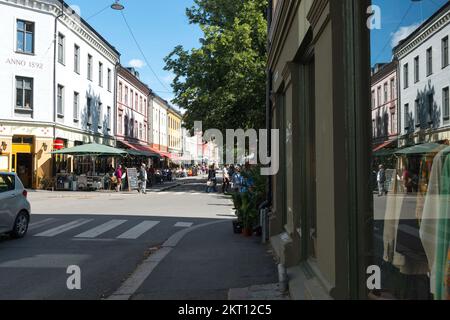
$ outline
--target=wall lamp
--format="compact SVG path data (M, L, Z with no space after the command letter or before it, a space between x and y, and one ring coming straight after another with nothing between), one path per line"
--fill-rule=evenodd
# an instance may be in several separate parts
M1 144L1 148L3 151L7 151L6 150L8 146L6 142L4 141L3 140Z
M42 145L42 149L45 151L47 151L48 147L47 143L44 142Z

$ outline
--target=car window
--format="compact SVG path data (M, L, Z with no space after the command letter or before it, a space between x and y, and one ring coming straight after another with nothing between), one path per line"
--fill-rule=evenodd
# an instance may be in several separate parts
M15 177L11 175L0 175L0 193L11 191L13 191L15 188Z

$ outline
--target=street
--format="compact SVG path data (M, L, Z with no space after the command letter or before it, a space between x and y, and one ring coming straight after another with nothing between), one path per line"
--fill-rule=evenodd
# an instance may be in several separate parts
M233 218L232 203L226 196L219 194L206 194L204 190L205 182L201 180L191 180L190 182L165 192L153 192L146 195L113 193L70 193L31 192L29 198L32 205L32 219L27 237L21 240L12 240L6 237L0 238L0 299L36 299L40 300L69 299L108 299L126 281L146 258L157 251L165 241L180 232L184 236L189 231L208 223L218 222L218 224L204 227L214 233L218 231L232 235L231 223L225 223ZM81 290L69 290L66 283L70 275L66 273L68 267L73 265L81 267ZM174 277L173 271L169 266L165 271L169 279L160 278L160 287L153 287L151 299L158 299L158 291L170 289L163 284ZM195 231L200 234L201 242L205 243L203 236L207 231ZM190 290L190 295L195 298L195 291ZM272 272L268 272L269 279L273 277ZM270 257L265 257L266 261L270 261Z

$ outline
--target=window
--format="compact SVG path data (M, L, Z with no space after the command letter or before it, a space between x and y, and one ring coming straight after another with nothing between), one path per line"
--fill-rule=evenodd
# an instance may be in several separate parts
M450 118L450 114L449 95L449 87L447 87L443 89L442 98L443 96L443 110L444 120L449 120Z
M80 72L80 47L76 45L74 45L74 72L79 74Z
M135 120L134 125L133 136L134 138L138 138L138 122L136 121Z
M443 39L442 40L442 68L444 68L448 66L449 64L449 37L447 36Z
M405 121L404 126L405 130L409 130L410 124L409 106L409 104L405 104L404 109L404 123Z
M134 109L134 99L133 101L134 94L134 90L132 89L130 89L130 107Z
M87 78L92 81L92 78L93 58L91 55L88 55L87 73Z
M64 86L60 85L58 85L57 90L57 111L58 117L61 117L61 119L64 115Z
M87 99L87 124L90 125L92 124L92 100L89 96Z
M75 122L78 122L79 118L79 94L78 92L74 92L73 107L73 118Z
M15 190L15 177L12 175L10 175L0 174L0 193L8 192L11 191Z
M430 95L427 95L428 116L428 123L431 124L433 123L433 114L434 100L434 96L433 94L429 94Z
M378 101L377 105L380 106L382 105L381 92L381 86L379 86L377 90L377 101Z
M433 67L432 63L433 59L432 52L432 48L430 47L427 51L426 55L427 57L427 76L430 76L433 72Z
M390 122L391 126L390 130L392 135L395 134L395 114L393 113L391 113L391 118Z
M103 115L103 105L100 101L98 104L98 127L100 130L103 126L103 120L104 122Z
M129 106L127 105L129 105L129 101L128 97L129 99L128 93L129 95L129 90L127 86L125 86L125 96L124 101L125 105Z
M34 23L21 20L17 20L17 51L23 53L30 54L34 54L34 33L35 29L34 27Z
M142 107L143 99L141 95L139 102L139 112L143 113L142 112Z
M109 105L107 108L107 120L106 118L107 124L107 130L110 131L111 129L111 108Z
M112 87L111 89L112 73L111 69L108 69L107 74L107 89L110 93L112 89Z
M137 110L138 106L138 93L136 93L135 96L134 108Z
M396 98L396 94L395 90L396 92L395 80L393 77L390 82L391 94L391 100L395 100Z
M143 134L143 126L141 122L139 125L139 139L142 140Z
M147 101L148 100L144 99L144 107L143 114L146 115L147 111Z
M414 79L415 83L419 82L419 56L417 56L414 60Z
M387 81L384 85L384 103L386 104L388 101L388 85Z
M125 114L124 121L125 131L124 129L125 136L129 136L129 120L127 115L126 116Z
M65 64L65 37L63 34L59 33L58 36L58 62L62 64Z
M421 113L420 102L419 100L415 100L415 121L416 127L420 127L421 121Z
M123 115L121 114L119 114L118 121L118 128L119 134L123 134Z
M123 100L123 86L121 82L119 84L119 92L118 94L119 102L122 102Z
M99 86L102 87L103 87L103 63L99 62Z
M33 108L33 79L29 78L21 77L16 77L16 109L27 110L32 110Z
M409 78L408 80L409 72L409 68L408 64L405 64L403 68L404 82L404 87L405 89L409 87Z
M373 89L372 94L372 108L373 110L376 106L375 93L375 92Z

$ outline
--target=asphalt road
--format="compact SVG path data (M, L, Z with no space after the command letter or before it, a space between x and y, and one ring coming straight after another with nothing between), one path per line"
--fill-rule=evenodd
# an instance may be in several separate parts
M16 299L48 300L61 299L84 299L93 300L105 298L114 293L145 259L153 248L157 248L177 232L207 223L234 218L230 199L220 194L205 194L205 181L198 180L166 192L150 193L146 195L132 194L68 193L33 192L29 195L33 215L29 233L25 239L13 240L6 237L0 237L0 300ZM81 290L69 290L66 283L69 276L67 269L71 265L79 266L81 270Z

